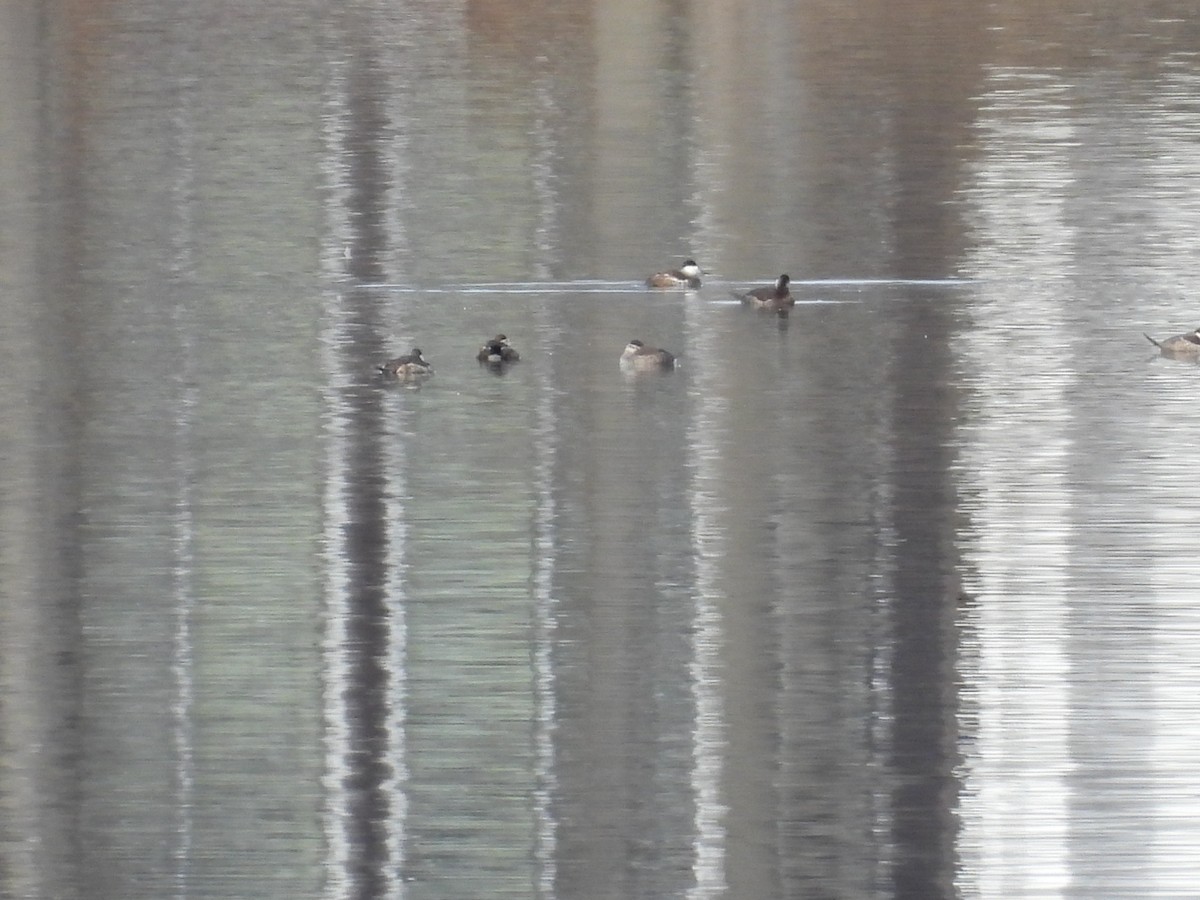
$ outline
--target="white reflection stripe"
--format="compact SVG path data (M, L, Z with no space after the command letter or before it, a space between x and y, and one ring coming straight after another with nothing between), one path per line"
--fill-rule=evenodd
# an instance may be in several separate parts
M552 347L544 345L537 357L538 400L535 429L535 488L537 492L534 534L534 645L533 649L535 737L534 838L535 892L537 897L553 897L556 878L557 822L552 812L557 789L553 740L556 726L556 681L553 663L553 651L557 621L557 601L553 595L555 510L553 480L557 428L553 374L548 368L553 365ZM539 313L539 331L550 344L554 332L544 313Z
M401 875L406 863L408 800L405 788L408 782L406 731L407 711L407 628L406 605L407 564L406 553L408 534L405 503L407 497L406 472L405 412L402 392L390 391L388 398L390 407L383 419L392 425L384 439L383 462L386 475L385 525L387 570L385 600L387 615L385 622L388 657L385 673L387 677L387 756L389 773L381 787L386 798L389 817L380 827L385 828L388 853L380 874L388 897L399 897L404 893Z
M173 603L175 615L172 666L176 695L172 708L176 774L175 881L177 897L189 896L194 839L195 773L194 729L195 688L194 675L195 546L196 538L194 486L196 482L195 450L193 446L194 416L198 401L195 366L194 330L186 320L186 298L192 296L186 287L196 283L192 248L197 244L192 212L196 195L194 149L196 143L193 104L195 78L188 66L183 66L176 86L177 104L171 119L171 151L177 160L177 177L172 184L171 208L172 274L178 288L177 301L171 311L172 326L177 343L176 389L179 393L174 434L176 500L173 521Z
M963 669L963 709L977 711L978 722L963 722L963 732L979 736L964 761L960 887L971 885L981 897L1053 897L1067 889L1071 879L1068 770L1070 763L1066 608L1073 511L1068 475L1078 374L1069 362L1073 330L1060 297L1026 290L1020 280L1032 272L1069 272L1082 237L1070 223L1067 196L1076 176L1058 149L1071 122L1054 110L1062 85L998 70L981 107L980 132L985 147L970 194L978 210L977 236L969 268L996 280L981 280L975 320L958 345L967 381L979 384L962 433L960 496L972 498L972 533L964 548L964 566L977 573L982 598L978 615L977 670ZM1012 353L1014 323L1038 323L1020 331L1020 352Z
M322 503L324 577L323 629L321 646L324 767L322 778L324 807L322 827L328 854L323 864L326 897L340 900L354 895L350 872L350 800L345 789L350 772L346 763L351 751L344 694L349 681L349 663L345 656L350 577L343 540L349 517L344 493L349 465L347 459L347 425L349 414L336 381L341 369L338 347L347 339L345 297L330 291L325 294L320 336L321 365L326 378L323 388L325 463ZM348 246L349 236L346 213L349 195L348 175L341 152L346 131L345 111L348 107L343 62L339 59L328 60L325 110L322 116L323 166L328 194L325 241L321 255L322 269L332 284L341 274L343 247Z
M722 555L721 508L712 487L718 484L719 448L713 438L723 433L720 419L725 407L715 381L715 367L695 367L691 370L696 381L692 389L692 418L689 429L688 444L692 476L691 497L693 557L696 565L689 679L696 711L692 734L692 759L691 782L695 806L693 843L695 883L687 893L694 900L722 896L726 890L725 860L726 856L725 806L721 801L725 733L720 656L723 643L723 627L718 586L718 562ZM696 358L714 358L718 352L716 330L705 326L703 307L684 304L688 354Z

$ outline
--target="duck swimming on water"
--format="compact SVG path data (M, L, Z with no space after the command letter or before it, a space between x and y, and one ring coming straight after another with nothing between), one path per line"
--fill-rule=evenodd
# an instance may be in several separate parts
M422 355L422 351L418 348L413 348L410 353L391 360L384 364L377 367L380 372L402 379L409 379L433 375L433 367Z
M648 277L644 283L649 287L661 288L684 287L690 289L698 289L701 285L701 269L693 259L686 259L679 269L659 272Z
M630 341L626 346L619 360L621 368L634 371L666 370L674 368L675 360L674 355L663 349L647 346L641 341L636 339Z
M1174 357L1187 357L1200 359L1200 327L1191 332L1172 336L1159 341L1147 334L1143 334L1151 343L1158 347L1162 355Z
M518 352L510 344L506 335L498 334L483 344L476 357L480 363L497 366L518 361L520 357Z
M737 293L733 295L744 304L763 311L773 312L781 318L786 318L795 304L795 299L791 295L789 290L790 278L787 274L781 274L776 280L774 285L755 288L743 293Z

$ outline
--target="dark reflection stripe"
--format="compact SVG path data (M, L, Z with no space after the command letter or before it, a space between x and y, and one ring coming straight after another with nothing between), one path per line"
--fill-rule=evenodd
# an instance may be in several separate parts
M329 893L341 897L397 896L403 877L406 813L402 786L405 779L405 546L403 416L392 408L398 396L387 396L360 373L364 357L384 357L379 297L352 286L385 277L383 262L399 239L388 216L398 162L387 153L388 111L379 88L380 73L392 67L378 58L388 52L375 35L373 10L349 7L333 29L343 44L330 47L325 118L328 231L322 260L331 283L345 288L327 292L323 342L326 383L325 561L327 568L323 651L326 768L325 829L330 854L325 864Z

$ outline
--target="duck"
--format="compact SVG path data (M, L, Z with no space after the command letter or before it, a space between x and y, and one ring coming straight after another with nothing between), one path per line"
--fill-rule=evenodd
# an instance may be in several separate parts
M1144 332L1145 337L1160 350L1161 354L1165 356L1182 357L1190 357L1200 359L1200 327L1191 332L1172 336L1159 341Z
M689 258L685 260L679 269L659 272L651 275L645 280L646 286L656 288L671 288L684 287L690 289L698 289L701 285L701 277L702 271L695 260Z
M377 367L380 372L403 379L415 378L429 376L435 374L432 365L424 358L420 349L414 347L409 353L391 360L384 364Z
M675 364L675 356L666 350L647 346L640 340L634 339L627 344L620 358L620 366L624 369L637 371L664 370L672 369Z
M790 277L786 274L781 274L776 280L774 285L760 287L741 293L734 294L742 303L763 311L773 312L781 318L786 318L795 304L795 299L789 292Z
M509 343L507 336L501 333L483 344L476 357L480 363L497 366L518 361L520 357L518 352Z

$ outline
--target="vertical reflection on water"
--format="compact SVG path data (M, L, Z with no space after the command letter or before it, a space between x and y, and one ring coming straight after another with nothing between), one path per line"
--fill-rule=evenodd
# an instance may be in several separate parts
M531 139L533 147L533 157L531 162L532 190L536 200L537 217L533 235L535 254L533 262L533 274L535 278L548 279L554 276L552 264L559 241L557 235L559 198L556 188L556 176L554 162L558 152L550 123L561 118L551 86L549 74L544 65L534 83L534 115Z
M323 643L326 775L325 832L330 854L325 866L332 896L396 896L405 852L405 659L406 653L405 596L404 421L402 409L381 409L376 393L369 386L353 389L333 378L325 390L327 456L324 498L326 587L325 631ZM323 350L329 373L344 368L336 350L344 346L352 317L340 293L329 304ZM388 424L382 440L376 430L365 426L381 418ZM392 403L403 402L394 391Z
M350 876L352 806L349 795L351 744L345 695L350 674L346 623L349 617L351 575L348 559L340 542L348 526L349 514L345 497L345 483L347 472L347 418L344 410L334 411L339 399L338 392L331 387L325 391L327 452L323 504L324 517L325 617L322 651L324 670L323 688L325 776L324 780L325 803L324 832L329 855L325 863L328 896L338 898L352 897L352 880ZM325 371L336 371L336 334L322 334Z
M349 521L345 494L348 416L342 401L344 386L332 377L340 370L339 346L350 340L347 307L342 296L330 290L325 306L320 345L322 370L330 375L324 389L326 463L322 502L324 526L325 617L322 647L325 774L323 780L325 810L323 830L329 853L324 865L327 895L334 898L351 897L349 803L345 788L348 779L349 733L344 693L349 669L344 653L351 580L347 555L342 552L341 539ZM346 109L346 62L335 56L326 61L327 77L322 125L325 188L328 193L325 246L321 261L324 276L334 283L340 278L343 254L350 252L351 228L348 220L349 168L342 159L347 127L341 112Z
M350 669L345 655L351 576L347 557L340 543L350 519L345 496L348 418L342 402L342 387L330 377L324 389L326 464L322 503L324 525L325 617L322 647L325 775L323 779L325 811L323 829L329 854L325 862L326 894L337 899L351 896L350 859L351 852L350 803L346 788L349 777L350 738L344 697ZM349 220L349 167L343 160L347 126L342 113L347 107L346 64L334 51L327 63L326 108L322 117L326 189L329 193L326 243L321 265L327 278L337 281L344 252L350 253L352 235ZM322 370L331 375L340 369L339 346L349 339L346 306L342 295L329 292L321 336Z
M192 217L195 200L193 151L196 143L192 107L195 79L189 66L179 66L179 81L174 85L170 134L175 177L171 187L171 277L177 284L170 322L176 343L172 376L177 394L173 435L175 506L173 518L172 594L175 619L171 664L176 694L172 706L176 776L174 875L177 896L190 896L195 772L193 713L195 700L193 619L195 604L195 552L196 534L194 488L198 480L192 427L198 400L195 341L196 330L187 317L188 302L195 297L185 286L195 284L193 249L196 243Z
M869 612L865 632L869 636L864 711L866 722L867 760L877 765L880 772L886 771L886 760L896 716L893 682L895 660L896 608L888 599L898 594L897 577L902 546L895 515L898 490L893 477L883 477L875 480L869 491L866 513L871 522L871 557L873 563L869 571ZM881 779L869 781L865 793L870 829L868 840L874 872L864 872L861 879L850 883L879 890L886 882L886 874L896 869L897 846L893 838L896 818L888 783ZM875 411L870 418L878 432L867 443L876 458L873 468L881 473L898 471L896 448L891 438L896 429L896 385L893 377L884 379L877 391Z
M561 337L543 306L536 311L542 341L535 362L539 386L535 413L534 472L535 505L534 532L532 647L534 724L534 768L533 809L535 824L533 852L535 891L538 897L553 897L556 878L557 824L553 809L558 783L555 770L554 735L557 720L556 687L553 649L557 631L558 604L553 591L555 568L555 502L553 490L558 426L551 368L552 350Z
M947 511L953 508L953 493L948 474L952 456L952 421L957 405L954 388L948 383L952 368L949 348L956 340L956 325L945 304L914 294L897 324L904 339L896 346L891 451L895 475L892 525L898 538L894 566L895 599L886 615L893 627L890 645L890 710L892 714L889 759L896 782L891 791L892 887L895 897L921 899L952 896L956 862L953 850L959 824L952 810L958 786L952 775L957 758L957 688L954 671L956 598L953 571L956 566Z
M407 541L405 471L404 415L401 409L388 409L383 458L387 478L386 499L384 504L386 541L385 617L378 622L386 654L382 661L385 684L382 692L385 742L382 755L385 762L380 789L386 800L387 817L378 823L383 830L387 853L381 861L383 896L395 896L400 886L399 879L406 863L406 846L408 806L406 788L408 778L406 732L407 706L406 701L408 633L406 615L406 551ZM402 399L393 392L391 406L398 406Z
M725 406L715 367L699 367L694 374L692 413L687 436L689 463L692 473L690 491L691 534L695 571L690 634L691 654L688 671L695 711L692 732L691 784L694 806L693 862L695 881L687 895L698 900L722 895L727 888L725 869L726 832L724 822L726 808L721 800L722 762L726 745L720 658L724 640L719 590L720 561L725 551L719 497L720 422ZM694 303L685 304L685 330L689 357L696 359L718 359L719 332L706 326Z
M386 408L402 401L394 391L385 405L382 393L359 373L364 355L383 356L378 305L374 297L345 283L343 271L359 282L377 281L396 242L397 228L388 229L389 192L395 183L395 167L380 149L387 122L380 89L375 15L369 7L347 7L337 21L327 59L326 110L323 120L327 187L327 233L322 260L326 279L345 290L328 290L322 336L327 453L324 492L326 588L324 643L325 789L325 832L330 854L324 868L332 896L399 896L404 862L406 814L405 697L405 467L402 410Z
M726 807L722 799L723 763L727 746L721 656L725 643L720 591L721 561L726 549L722 503L719 437L726 409L725 392L721 390L716 367L702 366L693 373L691 414L686 437L691 475L689 490L692 552L695 569L688 673L694 707L691 782L694 806L693 861L695 881L687 895L696 900L720 896L728 889ZM723 180L713 175L720 169L720 143L705 131L711 121L711 110L700 113L707 74L699 75L690 73L679 105L691 114L681 131L693 188L688 200L694 212L691 222L693 233L689 249L698 259L717 261L721 237L717 230L717 210L720 206ZM688 356L693 359L720 359L721 331L712 327L701 307L689 302L684 305L684 330Z
M554 648L558 630L558 600L554 593L556 508L554 484L560 428L552 362L553 354L563 343L563 329L546 304L539 304L533 311L540 342L534 363L537 386L534 414L534 500L531 633L533 725L533 887L536 897L553 898L557 879L558 823L553 809L558 789L554 736L558 715ZM563 118L548 60L540 53L536 59L537 75L533 80L531 186L535 201L533 274L538 278L554 277L556 252L560 244L558 211L562 202L556 164L561 152L553 124Z
M325 832L330 854L325 866L332 896L395 896L404 855L404 659L405 655L404 578L403 443L398 433L381 446L375 431L364 426L381 415L377 401L368 392L351 390L335 376L326 388L326 478L324 494L326 587L325 630L323 643L326 775ZM343 295L336 295L328 308L323 350L329 373L345 368L336 351L344 344L352 315ZM397 410L385 418L399 431L403 420ZM389 473L385 490L377 473L380 467Z
M962 803L964 871L984 896L1050 896L1067 886L1069 863L1067 822L1068 696L1065 682L1066 580L1070 554L1070 403L1078 388L1073 368L1061 362L1070 356L1072 328L1058 292L1030 291L1015 278L1033 272L1069 272L1080 237L1067 225L1065 209L1073 176L1057 146L1070 126L1063 114L1062 84L1040 72L994 72L980 115L984 153L972 195L978 218L974 267L985 278L974 324L963 333L962 366L977 387L971 423L963 429L962 494L969 497L973 528L966 555L980 582L977 669L964 671L964 689L979 712L973 751L965 760L966 790ZM1021 353L1007 352L1019 337Z

